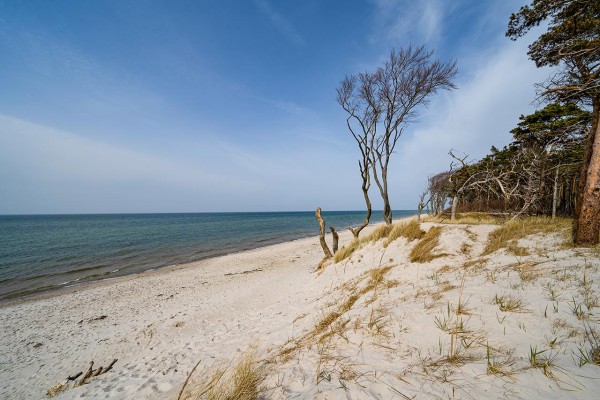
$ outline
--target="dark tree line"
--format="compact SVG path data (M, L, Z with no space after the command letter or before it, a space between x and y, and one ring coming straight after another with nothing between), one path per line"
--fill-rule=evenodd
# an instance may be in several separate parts
M528 54L538 67L550 66L557 68L557 72L540 86L542 97L552 102L569 103L576 103L591 109L592 119L584 139L584 148L579 176L575 214L574 240L577 245L592 245L598 243L600 236L600 50L600 0L533 0L530 5L524 6L516 13L511 15L506 35L515 41L533 28L543 23L548 23L548 28L540 37L529 46Z
M452 206L450 213L454 219L456 212L478 211L519 214L573 215L575 211L579 174L583 160L585 139L592 121L591 113L580 108L573 104L551 104L529 116L521 116L519 125L512 130L513 140L510 144L502 149L492 148L490 154L475 162L467 162L467 155L459 155L455 150L449 153L452 159L449 170L429 178L430 209L435 213L441 213L450 198Z
M600 234L600 0L533 0L530 5L523 6L518 12L511 15L506 35L514 41L542 23L548 23L548 29L529 46L528 54L538 67L550 66L556 68L554 74L545 82L538 84L540 99L547 102L546 107L528 116L522 116L519 125L511 131L514 141L501 150L493 148L490 154L478 161L469 163L466 156L451 151L452 162L449 169L430 178L428 187L430 195L429 206L434 213L443 212L449 198L452 205L450 212L453 219L457 210L466 211L508 212L516 215L525 214L567 215L575 217L574 242L579 245L598 244Z

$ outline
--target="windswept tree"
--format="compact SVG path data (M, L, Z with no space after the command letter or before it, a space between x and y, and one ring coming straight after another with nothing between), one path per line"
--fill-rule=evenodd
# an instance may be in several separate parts
M391 157L402 134L408 125L417 118L419 106L427 106L431 96L442 90L454 89L453 79L456 74L455 62L444 62L433 59L433 51L427 51L423 46L415 48L411 45L405 49L392 50L389 57L382 67L373 72L366 72L348 76L338 86L338 101L349 116L347 120L349 130L359 145L363 158L359 163L363 180L363 192L369 208L368 193L371 175L377 186L383 201L383 218L387 225L392 224L392 210L389 199L388 174Z
M600 112L600 0L533 0L531 4L522 7L518 12L511 15L506 35L514 40L524 35L531 29L549 20L548 29L529 48L528 54L538 67L549 66L559 67L559 71L542 85L542 95L554 101L569 102L579 102L592 107L593 122L586 139L585 152L581 169L576 210L575 243L579 245L594 245L600 240L600 128L599 124Z
M367 74L359 74L359 75L347 77L342 81L337 89L337 101L348 114L346 121L349 131L358 145L361 157L357 160L362 182L361 187L367 209L365 218L361 225L356 228L350 228L355 238L359 237L361 231L369 224L372 213L372 206L369 195L369 191L371 184L370 172L371 164L371 143L379 116L380 111L374 104L373 86L370 82L371 77ZM363 102L357 101L356 92L360 93L361 98L366 99Z
M461 155L452 149L449 153L452 159L449 170L436 175L429 180L430 201L437 212L441 212L447 199L452 199L451 219L454 219L457 212L478 211L510 213L515 216L523 214L572 215L579 169L583 156L583 141L591 123L591 114L573 104L550 104L530 115L520 117L520 122L516 128L511 130L514 140L507 146L500 150L492 146L490 154L475 162L467 162L467 155Z

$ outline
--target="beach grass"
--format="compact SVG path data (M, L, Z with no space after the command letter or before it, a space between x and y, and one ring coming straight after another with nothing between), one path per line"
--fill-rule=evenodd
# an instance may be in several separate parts
M433 226L427 232L420 240L411 251L409 260L412 262L422 263L431 261L436 258L443 256L442 254L434 254L433 251L439 244L439 241L443 228L439 226Z
M400 237L404 237L411 241L422 237L426 233L420 229L420 224L414 219L408 222L400 222L396 224L386 225L382 225L378 227L371 233L359 239L354 239L347 245L338 250L334 256L334 261L338 263L348 258L357 250L368 244L372 244L384 239L384 247L386 247L392 242Z
M178 399L185 400L257 400L264 394L266 389L262 386L266 376L265 368L259 364L255 350L249 350L241 355L237 360L235 366L228 365L224 366L218 366L213 369L208 371L204 371L198 380L192 378L187 386L183 388Z
M559 218L553 219L546 217L527 217L513 219L508 221L490 233L483 254L484 255L490 254L502 248L506 248L516 255L527 255L527 250L517 245L517 241L533 234L544 233L562 232L566 233L571 226L573 220L566 218Z
M506 219L505 217L495 216L482 212L470 212L466 213L457 213L455 220L451 220L449 216L445 215L430 215L424 218L424 222L432 222L448 224L482 225L495 225L502 224Z
M406 238L409 242L417 239L421 239L425 235L425 231L420 228L419 222L414 219L408 222L395 224L388 234L387 239L384 243L384 247L386 247L391 243L396 240L400 237Z

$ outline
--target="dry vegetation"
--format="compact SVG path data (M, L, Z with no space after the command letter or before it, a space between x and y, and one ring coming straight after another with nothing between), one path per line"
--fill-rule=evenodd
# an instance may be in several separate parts
M412 250L410 254L410 261L420 263L432 261L433 259L444 256L442 254L434 254L433 251L439 244L439 241L443 228L439 226L432 226L429 230L421 239L415 246Z
M357 250L367 244L374 243L385 238L384 246L386 247L392 242L400 237L404 237L411 241L420 238L425 233L420 228L419 222L412 220L407 222L390 225L382 225L369 234L359 239L355 239L346 246L343 247L336 252L334 256L334 260L337 264L349 257Z
M449 216L445 215L433 216L434 215L428 216L423 220L426 222L431 222L449 224L481 225L496 225L504 223L506 219L502 217L498 217L490 215L486 213L471 212L469 213L461 213L457 215L455 220L451 220Z
M412 220L406 223L401 223L395 224L389 233L387 239L384 243L384 247L386 247L400 237L404 237L410 242L417 239L421 239L425 235L425 231L420 228L420 224L415 220Z
M178 399L187 400L255 400L266 391L262 384L266 376L266 370L256 358L256 353L252 350L241 355L233 369L231 365L223 366L218 366L211 370L206 370L198 377L192 376L194 371L191 372L180 393Z
M440 388L444 394L462 390L462 383L488 377L485 390L513 383L516 389L539 384L523 372L538 371L555 385L552 389L584 390L576 377L585 365L600 365L599 301L596 295L599 288L592 278L598 275L600 263L575 265L568 270L556 259L540 255L532 240L523 243L523 260L504 254L484 258L481 246L457 252L440 262L427 263L443 256L450 239L472 243L491 229L433 226L425 233L416 221L390 226L382 226L360 240L355 240L335 255L339 263L365 244L384 240L385 250L374 248L373 252L390 251L398 263L360 271L366 264L354 264L355 277L344 279L323 296L312 323L273 352L267 363L271 371L277 369L277 382L271 381L267 395L281 398L315 396L314 390L327 396L344 390L346 397L354 396L353 390L364 391L369 385L382 383L401 398L411 398L415 393L405 394L400 389L412 386L403 384L412 380L416 387ZM223 368L204 376L205 385L194 385L195 398L223 400L236 398L253 399L260 398L265 370L251 357L228 376ZM509 221L492 231L484 253L517 245L516 241L532 234L547 234L553 244L561 241L553 233L564 232L569 224L568 220L550 221L539 217ZM393 241L404 236L409 242L418 240L409 255L404 251L398 255ZM282 383L299 368L313 368L312 377L305 375L302 382ZM416 266L409 263L423 263L420 274L413 274ZM568 249L564 253L573 255L577 251ZM405 242L397 242L398 247L406 246ZM477 236L470 229L480 229ZM245 392L236 387L250 387ZM462 249L460 242L453 245Z
M502 225L491 233L483 253L484 255L492 253L502 248L507 248L517 255L527 255L526 250L519 247L516 243L519 239L522 239L530 235L541 233L550 233L559 232L566 233L571 226L572 220L565 218L560 218L553 220L547 217L530 217L526 218L521 218L510 220Z

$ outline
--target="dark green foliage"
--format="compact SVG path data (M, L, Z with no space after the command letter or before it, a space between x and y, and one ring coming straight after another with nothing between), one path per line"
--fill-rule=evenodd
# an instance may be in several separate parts
M511 132L516 141L526 146L536 146L544 148L551 146L561 146L568 145L574 140L578 140L582 133L582 128L588 125L591 119L590 113L581 109L571 102L564 105L552 103L530 115L520 117L521 122Z
M518 12L511 15L506 35L514 40L524 35L532 28L538 26L549 19L549 26L547 32L543 33L529 48L529 55L538 67L558 65L565 57L576 56L586 61L591 62L597 61L599 56L598 51L600 44L599 34L600 30L600 3L596 0L534 0L531 5L523 6Z
M560 67L559 71L550 77L543 87L542 95L551 101L558 101L562 103L576 102L592 107L593 121L589 130L582 159L579 186L577 190L577 207L575 211L574 242L579 245L593 245L598 243L600 239L600 175L600 130L598 126L600 118L600 0L533 0L531 4L523 7L516 13L511 15L506 35L515 40L542 23L548 23L547 30L534 42L529 47L528 54L538 67L547 66Z

